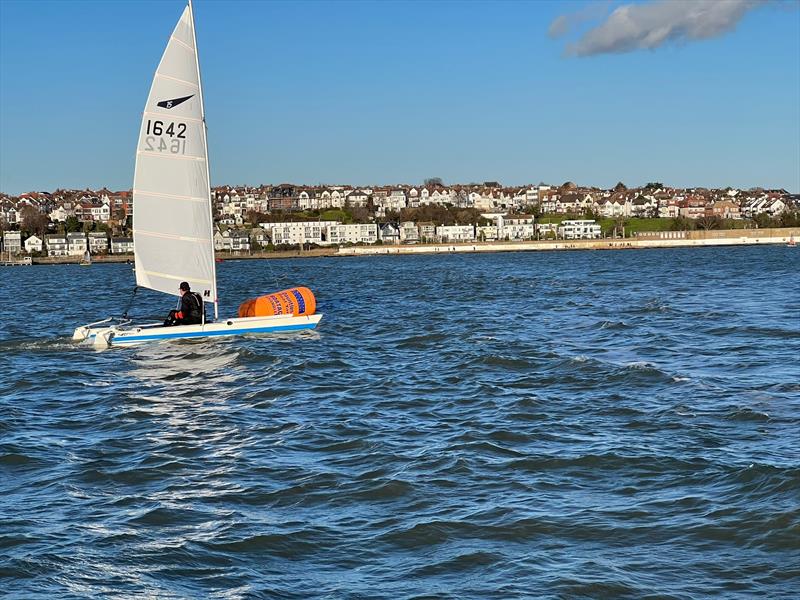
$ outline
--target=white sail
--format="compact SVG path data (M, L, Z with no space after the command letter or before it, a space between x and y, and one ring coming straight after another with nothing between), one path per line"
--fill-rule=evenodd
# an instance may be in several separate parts
M202 95L192 11L190 4L185 9L170 38L155 75L145 108L138 142L133 194L133 232L137 285L178 296L179 283L185 281L208 302L217 302L211 206L206 135Z

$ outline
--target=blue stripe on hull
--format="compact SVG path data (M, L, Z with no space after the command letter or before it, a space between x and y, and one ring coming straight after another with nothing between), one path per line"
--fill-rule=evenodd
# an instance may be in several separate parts
M234 329L228 330L191 332L171 334L163 334L132 336L115 336L111 341L112 345L116 344L131 343L143 341L192 338L201 337L209 337L253 333L264 333L312 329L316 327L316 323L304 324L243 329Z

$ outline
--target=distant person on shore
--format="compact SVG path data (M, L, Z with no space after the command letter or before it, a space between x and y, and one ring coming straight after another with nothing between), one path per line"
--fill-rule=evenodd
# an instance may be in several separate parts
M180 310L172 310L164 322L164 326L199 324L203 323L204 309L204 305L202 297L197 292L191 292L188 282L181 282L179 288L181 297L180 304Z

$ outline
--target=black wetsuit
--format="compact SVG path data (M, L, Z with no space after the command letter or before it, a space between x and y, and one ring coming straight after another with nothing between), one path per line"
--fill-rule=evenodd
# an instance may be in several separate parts
M165 326L176 325L180 325L201 324L203 321L204 309L202 297L198 293L187 291L182 295L180 309L179 311L171 311L165 322Z

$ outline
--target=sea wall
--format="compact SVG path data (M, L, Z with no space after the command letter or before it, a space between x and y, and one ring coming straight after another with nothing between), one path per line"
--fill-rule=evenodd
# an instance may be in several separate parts
M800 228L774 228L767 229L670 232L656 232L631 238L584 240L554 240L507 242L377 246L340 248L336 256L450 253L466 252L541 251L568 250L603 250L649 248L668 248L714 246L776 244L786 244L792 236L800 242Z
M336 248L315 248L302 251L298 250L284 251L242 253L216 252L216 258L222 261L237 260L272 259L304 258L336 255ZM82 256L60 256L58 257L39 257L33 258L33 264L79 264L82 260ZM92 255L92 264L134 262L134 254L100 255Z
M83 254L72 256L47 256L35 257L32 259L33 263L42 265L49 264L80 264L83 260ZM134 258L134 254L98 254L92 256L92 263L118 263L133 262Z

